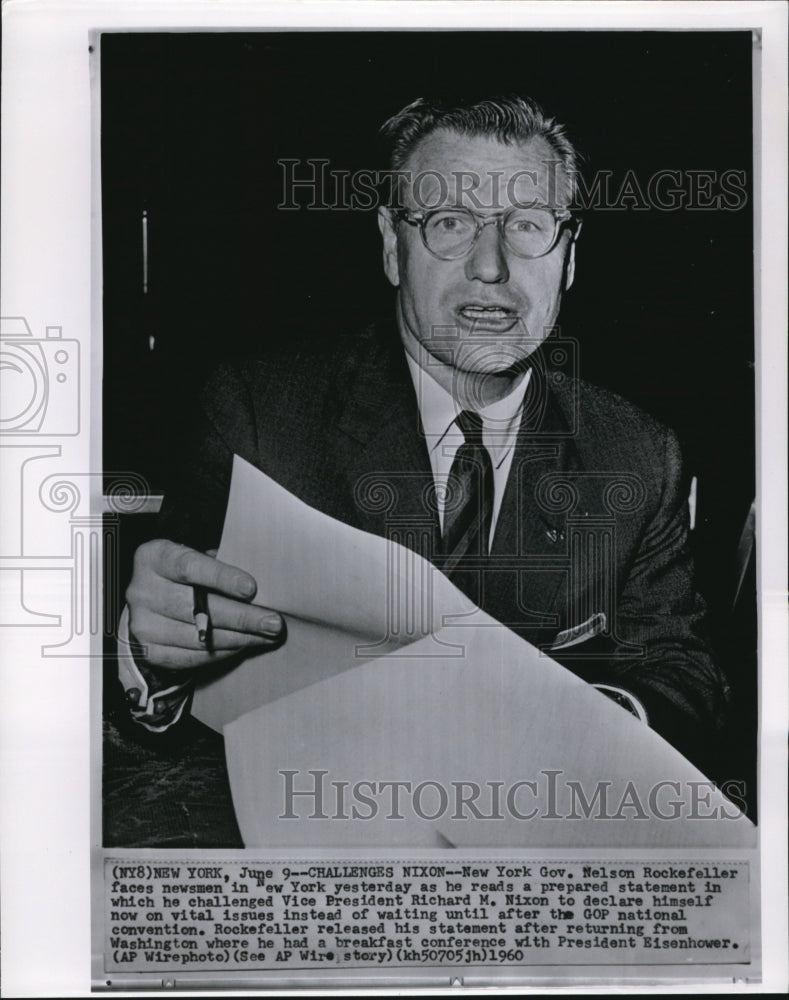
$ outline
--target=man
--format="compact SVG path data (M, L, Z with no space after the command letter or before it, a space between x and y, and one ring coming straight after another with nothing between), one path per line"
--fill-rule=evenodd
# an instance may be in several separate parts
M389 484L398 517L432 525L431 558L483 609L619 702L702 766L722 723L727 688L705 645L702 600L695 594L687 538L687 490L672 432L619 398L560 371L567 345L555 332L562 296L572 286L580 225L571 210L576 155L563 130L528 99L510 98L455 105L416 100L384 125L398 197L378 210L385 274L397 291L395 323L321 343L277 351L244 366L223 368L210 385L181 454L161 516L162 538L139 548L128 594L128 631L137 656L120 667L133 717L152 731L168 728L182 716L196 670L287 641L280 614L254 604L256 583L243 569L221 564L211 552L219 542L234 452L252 463L311 506L361 529L385 535L387 512L364 503L359 488L373 474ZM193 622L193 586L207 587L212 631L209 646L199 644Z

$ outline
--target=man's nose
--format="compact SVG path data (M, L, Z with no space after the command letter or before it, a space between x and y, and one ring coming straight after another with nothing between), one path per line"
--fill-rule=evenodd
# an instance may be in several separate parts
M494 223L490 223L483 226L473 247L466 260L466 275L468 279L478 279L488 283L507 282L509 275L503 240L498 226Z

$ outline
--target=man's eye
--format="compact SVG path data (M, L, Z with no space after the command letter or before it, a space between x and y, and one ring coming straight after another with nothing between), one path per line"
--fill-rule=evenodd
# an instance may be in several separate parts
M541 234L549 231L552 223L552 219L544 213L515 216L507 222L507 230L515 234Z
M471 227L470 221L461 216L448 215L435 217L431 222L431 227L438 232L445 233L453 233L464 232Z

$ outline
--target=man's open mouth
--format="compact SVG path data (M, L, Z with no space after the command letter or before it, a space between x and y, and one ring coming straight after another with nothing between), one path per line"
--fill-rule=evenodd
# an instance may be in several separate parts
M459 309L460 313L468 319L476 320L493 319L507 319L512 318L516 315L515 311L504 306L496 305L466 304Z

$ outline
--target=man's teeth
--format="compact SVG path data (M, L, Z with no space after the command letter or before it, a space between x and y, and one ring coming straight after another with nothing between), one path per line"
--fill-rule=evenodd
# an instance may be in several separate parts
M509 311L501 307L469 306L464 306L461 311L468 316L479 317L483 316L497 318L504 318L509 315Z

